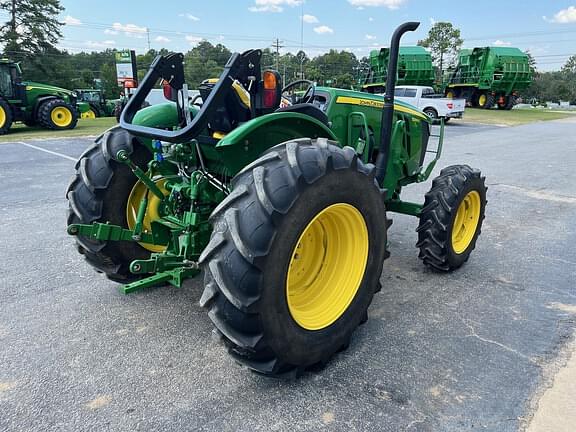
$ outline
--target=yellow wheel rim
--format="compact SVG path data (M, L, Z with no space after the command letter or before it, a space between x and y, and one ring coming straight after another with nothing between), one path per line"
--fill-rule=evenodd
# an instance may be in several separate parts
M147 194L148 202L144 219L142 224L144 233L151 233L151 223L161 217L160 210L161 200L148 189L142 182L138 181L134 186L129 196L126 208L126 218L129 229L133 229L136 224L137 216L140 204L146 193ZM140 242L140 245L149 251L158 253L165 250L167 246L144 243ZM164 186L166 179L160 179L155 181L156 184L165 195L169 195Z
M6 122L6 113L3 107L0 106L0 128L4 126Z
M447 98L452 99L454 98L454 93L450 91L449 91L446 96Z
M95 112L91 109L81 114L81 118L86 119L92 119L96 118L96 116Z
M484 94L479 96L478 102L480 106L484 106L486 102L486 94L485 96Z
M309 330L319 330L330 326L346 311L356 295L364 275L367 263L369 245L368 230L364 218L356 208L349 204L340 203L329 206L316 215L303 231L292 254L286 282L286 293L289 310L293 319L303 328Z
M51 119L54 124L58 127L65 127L69 126L72 122L72 115L71 111L67 108L62 106L59 106L54 108L51 112Z
M461 254L468 248L473 239L476 232L480 217L481 203L480 194L476 191L470 191L464 198L459 205L453 225L451 238L452 240L452 248L456 254Z

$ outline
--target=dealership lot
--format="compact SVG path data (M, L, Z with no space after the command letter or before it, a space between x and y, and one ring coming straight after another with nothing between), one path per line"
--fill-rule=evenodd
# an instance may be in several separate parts
M357 331L349 349L336 357L324 370L307 373L296 381L280 381L252 374L233 363L212 335L212 326L198 303L202 289L201 277L187 283L183 289L163 287L125 296L117 292L116 285L95 273L74 249L73 240L65 233L65 191L76 159L92 141L86 138L0 143L0 430L144 430L297 431L301 430L456 431L470 430L517 431L529 419L537 396L568 353L563 349L574 333L576 305L576 172L576 118L511 127L501 127L455 122L447 127L444 155L439 164L467 163L482 170L487 179L489 203L481 237L469 263L456 272L448 275L431 272L417 259L415 219L396 215L389 234L391 256L384 265L382 292L375 297L368 322ZM419 201L430 185L406 188L406 197Z

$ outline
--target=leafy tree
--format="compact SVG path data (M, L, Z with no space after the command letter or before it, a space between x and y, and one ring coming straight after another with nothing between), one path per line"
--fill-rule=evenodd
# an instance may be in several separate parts
M561 70L565 73L576 74L576 55L572 55L567 61Z
M532 72L535 72L536 70L536 61L532 54L528 50L524 52L528 57L528 63L530 68Z
M62 35L60 29L62 24L58 21L57 16L63 9L59 0L0 0L0 10L7 12L9 19L0 28L0 37L4 43L4 51L7 56L15 60L20 60L47 50L55 50L55 44Z
M453 63L463 42L460 36L461 36L460 30L456 28L449 22L438 22L433 25L428 34L427 38L418 42L418 45L431 49L432 58L438 67L440 72L440 77L442 75L445 62L449 64Z

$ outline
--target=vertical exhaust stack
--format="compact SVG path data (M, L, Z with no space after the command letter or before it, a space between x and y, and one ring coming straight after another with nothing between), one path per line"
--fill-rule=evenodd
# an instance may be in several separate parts
M393 34L391 39L389 57L389 61L386 84L386 90L384 98L384 103L381 120L381 131L379 152L375 163L376 169L376 178L381 185L386 175L386 170L391 142L394 107L394 94L396 81L399 49L400 41L403 34L409 31L415 31L419 26L420 22L406 22L398 27Z

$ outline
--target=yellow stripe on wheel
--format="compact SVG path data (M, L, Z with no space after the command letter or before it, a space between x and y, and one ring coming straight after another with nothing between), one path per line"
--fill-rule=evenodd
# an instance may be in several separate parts
M81 118L84 119L95 119L96 117L96 116L95 112L91 109L89 109L89 110L83 113L81 113Z
M128 228L132 230L136 224L138 211L143 198L147 194L148 203L146 208L146 212L142 223L143 231L147 233L151 233L151 223L161 218L160 209L161 200L148 189L144 183L138 181L134 186L129 196L126 208L126 217ZM157 245L145 243L138 243L144 248L152 252L159 253L167 249L165 245ZM155 181L156 184L165 195L169 194L164 187L165 179L160 179Z
M7 118L6 113L3 107L0 106L0 128L4 127Z
M51 119L54 124L58 127L64 128L69 126L72 122L73 118L72 113L68 108L61 106L56 106L51 112Z
M354 299L364 276L368 257L369 242L367 225L361 213L353 205L342 203L330 206L319 212L303 231L292 254L286 284L286 292L288 307L294 321L303 328L309 330L319 330L329 326L342 316Z
M486 95L482 94L483 95L480 95L478 99L478 103L480 107L484 107L486 103L487 98Z
M461 202L458 208L453 225L451 238L452 240L452 248L456 254L461 254L467 249L473 239L479 222L481 207L481 201L479 193L476 191L470 191Z

